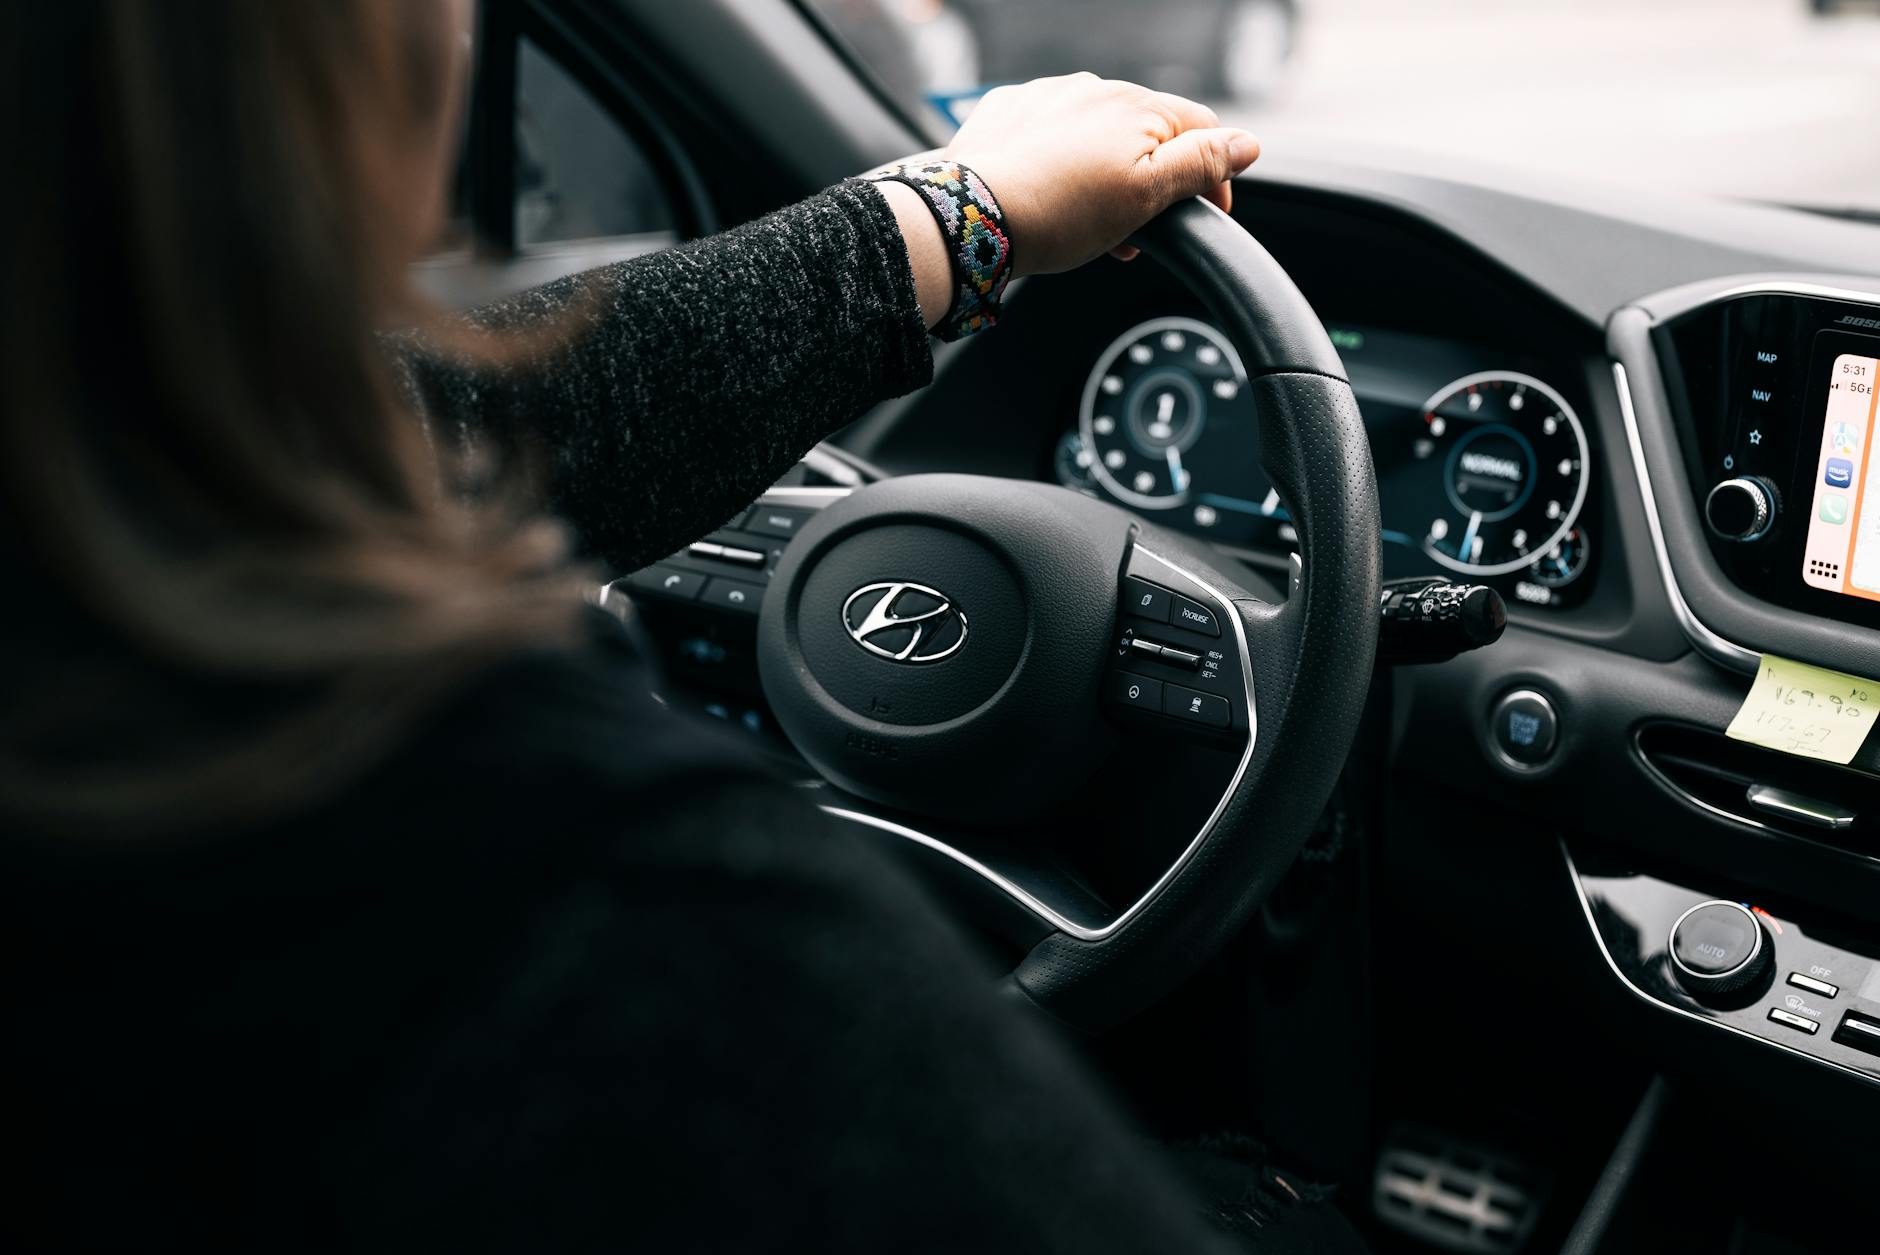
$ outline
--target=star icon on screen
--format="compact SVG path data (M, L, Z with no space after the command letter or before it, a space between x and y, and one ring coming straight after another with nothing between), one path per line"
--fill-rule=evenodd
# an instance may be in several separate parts
M1753 445L1759 445L1762 439L1762 435L1759 429L1752 429L1748 434L1749 442Z

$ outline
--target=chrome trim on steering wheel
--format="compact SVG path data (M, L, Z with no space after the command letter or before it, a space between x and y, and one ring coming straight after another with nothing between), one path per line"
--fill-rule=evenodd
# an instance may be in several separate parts
M1230 800L1238 790L1252 759L1258 732L1251 658L1244 627L1230 597L1191 571L1138 544L1133 551L1196 584L1217 602L1234 631L1240 662L1249 729L1242 754L1227 785L1205 823L1160 877L1138 898L1114 918L1100 925L1080 922L1055 909L1014 880L967 853L930 834L847 805L820 803L819 808L828 815L895 835L946 856L983 879L1054 929L1082 941L1100 941L1114 934L1144 910L1189 861L1216 826Z

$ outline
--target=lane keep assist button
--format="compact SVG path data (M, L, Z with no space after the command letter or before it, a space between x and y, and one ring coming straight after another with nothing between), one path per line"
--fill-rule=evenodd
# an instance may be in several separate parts
M1179 685L1167 684L1164 689L1162 710L1165 714L1214 727L1227 728L1231 721L1231 710L1226 698L1213 694L1199 692Z

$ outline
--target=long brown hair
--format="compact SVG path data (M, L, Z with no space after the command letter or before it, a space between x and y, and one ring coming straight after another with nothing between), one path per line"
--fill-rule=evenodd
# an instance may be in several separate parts
M0 549L9 583L34 598L24 639L0 663L0 809L57 828L212 827L262 817L348 780L466 672L528 644L566 638L577 607L559 530L495 494L467 505L390 375L378 334L388 313L411 310L403 273L414 249L408 200L442 181L427 169L452 104L455 45L446 0L60 0L0 5L0 91L6 92L0 235ZM227 728L199 718L190 737L171 741L148 730L185 716L196 685L270 695Z

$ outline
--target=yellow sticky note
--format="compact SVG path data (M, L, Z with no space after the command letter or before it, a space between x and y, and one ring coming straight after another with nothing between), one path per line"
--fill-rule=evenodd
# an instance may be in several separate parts
M1880 712L1880 683L1764 654L1753 687L1726 731L1728 737L1795 755L1846 765L1857 753Z

